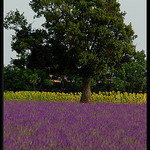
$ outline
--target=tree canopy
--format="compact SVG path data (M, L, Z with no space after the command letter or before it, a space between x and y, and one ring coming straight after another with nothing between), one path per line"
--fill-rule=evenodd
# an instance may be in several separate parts
M69 74L73 75L77 75L83 78L83 88L81 102L90 102L91 99L90 94L90 79L95 76L99 75L106 74L108 69L116 69L120 68L122 63L129 62L135 54L135 47L132 41L137 37L134 33L131 24L127 25L124 22L125 12L121 12L119 3L115 0L76 0L32 0L29 5L36 14L34 17L44 17L45 21L42 25L42 29L31 29L32 24L28 24L22 13L21 15L17 9L16 12L9 12L5 18L4 23L4 27L8 29L14 29L17 35L13 36L12 49L16 51L19 55L20 59L12 61L16 64L24 66L31 69L38 68L45 68L50 71L51 74L58 74L65 75Z

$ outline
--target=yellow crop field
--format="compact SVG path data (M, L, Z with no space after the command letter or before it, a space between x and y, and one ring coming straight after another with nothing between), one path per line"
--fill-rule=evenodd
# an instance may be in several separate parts
M79 102L81 97L81 92L70 93L48 92L30 91L21 91L17 92L7 91L5 92L4 93L4 100L29 100L46 101L50 101L65 102L70 101L75 102ZM91 95L91 101L94 102L99 102L116 103L147 103L147 95L145 92L144 94L140 93L126 93L128 92L121 93L120 91L114 92L116 91L106 92L100 92L99 90L99 93L94 93L94 91Z

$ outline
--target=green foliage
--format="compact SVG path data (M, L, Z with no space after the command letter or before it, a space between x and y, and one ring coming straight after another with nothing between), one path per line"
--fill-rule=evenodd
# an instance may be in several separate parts
M24 78L30 82L28 83L35 84L37 79L38 79L38 74L36 73L34 73L30 70L28 68L24 74Z
M24 13L20 14L18 10L17 11L17 8L15 12L11 10L9 13L7 13L6 17L4 19L4 24L3 24L6 29L9 29L18 30L18 28L23 28L28 24L27 21L24 16Z
M118 73L117 76L118 78L119 76L120 80L123 80L125 89L127 90L125 91L132 92L137 92L141 91L146 92L146 87L147 71L146 61L145 56L146 58L144 51L142 50L143 51L138 51L134 57L134 58L130 63L126 64L123 65L123 70Z
M49 88L50 84L51 86L51 81L50 81L48 76L44 71L36 70L33 71L29 69L22 69L18 68L13 65L9 65L5 67L4 68L4 90L14 91L27 90L43 90Z
M17 11L8 13L4 20L4 27L8 29L14 29L17 35L13 36L12 49L16 51L19 55L19 59L12 62L19 67L26 67L33 70L36 69L45 69L49 68L49 72L52 74L63 75L77 75L81 77L89 77L91 78L98 75L106 74L109 67L117 69L120 67L122 63L129 62L134 55L135 51L135 47L133 44L133 40L137 37L132 29L131 24L125 26L124 19L125 13L120 11L120 4L116 0L110 1L97 0L93 1L89 1L81 0L77 1L67 0L66 1L60 0L32 0L29 5L36 14L34 18L44 16L45 21L42 25L43 29L33 30L31 28L31 24L27 24L25 17ZM30 49L30 53L26 52Z
M143 92L141 93L147 92L147 81L146 83L147 75L147 62L146 57L144 53L144 51L138 51L135 56L130 63L126 64L124 64L121 70L117 72L113 72L113 69L109 71L106 75L97 76L97 77L91 79L91 89L92 91L97 93L100 91L112 91L112 90L116 91L118 90L122 92ZM59 83L53 83L50 79L48 74L42 70L35 70L33 71L28 69L22 70L14 66L9 65L5 67L4 68L4 90L11 90L15 91L28 90L49 91L58 92L56 91L63 92L80 92L82 89L82 78L77 76L69 76L68 78L69 82L63 80L63 82Z
M22 76L22 72L19 68L9 65L5 67L4 68L4 90L8 90L12 91L11 90L15 91L24 90L31 90L31 88L29 85L28 88L25 84L25 78L24 80Z

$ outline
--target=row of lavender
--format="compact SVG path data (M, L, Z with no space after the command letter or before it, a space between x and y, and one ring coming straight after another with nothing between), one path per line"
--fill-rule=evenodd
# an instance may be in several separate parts
M106 103L99 103L83 104L76 102L68 102L36 101L32 100L26 101L10 101L4 100L4 150L38 150L104 150L146 150L146 140L147 136L146 132L147 128L146 123L146 104L140 104Z

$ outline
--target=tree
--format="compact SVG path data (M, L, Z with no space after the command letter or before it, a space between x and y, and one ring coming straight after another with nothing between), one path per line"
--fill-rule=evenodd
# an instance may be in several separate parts
M42 25L43 29L40 30L43 34L39 37L41 40L36 39L39 47L35 49L37 50L34 54L40 57L40 53L42 53L41 55L48 58L47 60L43 59L43 60L36 59L36 63L41 62L39 63L44 63L49 66L49 69L52 74L71 75L77 75L83 78L83 88L82 93L81 102L91 102L91 97L90 82L92 78L98 75L106 74L108 69L119 69L122 63L129 62L134 55L135 51L135 47L133 44L133 40L137 37L134 33L131 24L125 26L124 19L125 13L120 11L120 4L115 0L108 1L102 0L36 0L32 0L29 5L36 14L34 17L40 17L44 16L45 21ZM33 34L30 29L28 36L29 41L23 41L25 47L21 50L23 55L27 49L31 49L31 53L26 60L27 60L27 66L30 67L33 62L33 48L34 42ZM17 17L13 14L14 18L12 18L8 15L6 16L5 21L5 27L10 28L10 24L15 24L17 20L19 25L20 24L24 23L22 29L17 32L25 31L23 27L27 28L27 32L30 28L31 24L27 26L26 22L24 18L22 22L18 22L22 19L13 19L19 17L19 18L23 17L23 14L17 16ZM36 31L34 31L34 35L38 35ZM15 44L18 40L16 38Z
M50 78L47 74L46 72L39 70L35 70L33 71L27 68L28 69L21 69L17 67L16 66L11 64L12 65L5 66L4 69L4 90L18 91L27 90L32 90L37 91L35 90L42 91L50 87L51 86L51 82Z
M120 72L116 74L117 79L119 82L121 84L117 86L123 85L122 86L126 91L131 92L146 92L146 83L147 73L147 69L146 62L147 64L146 57L146 56L143 50L141 51L137 51L134 57L130 63L123 64L123 68Z
M36 77L38 75L32 72L28 69L29 70L24 70L17 67L13 65L9 65L4 67L4 90L14 91L31 90L34 88L34 84L36 81Z
M16 67L9 65L7 66L5 66L4 69L4 90L11 90L16 91L20 89L23 90L25 90L25 86L21 86L24 84L24 80L22 80L22 72Z

